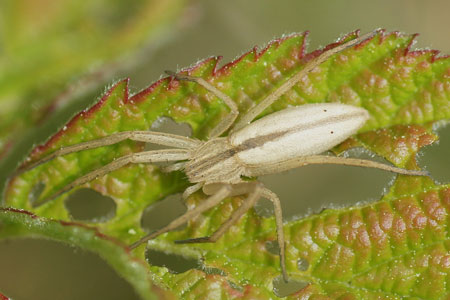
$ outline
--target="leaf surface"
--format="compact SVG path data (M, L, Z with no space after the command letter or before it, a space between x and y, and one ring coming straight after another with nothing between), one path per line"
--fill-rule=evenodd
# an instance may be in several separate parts
M71 245L75 245L83 249L97 254L116 270L119 275L129 282L143 299L149 299L172 298L172 293L163 290L152 283L152 280L148 273L146 263L140 260L136 259L124 244L117 240L102 234L96 229L87 225L78 223L53 220L42 218L22 210L14 209L0 208L0 238L21 237L50 239Z
M287 267L291 277L306 283L306 287L293 296L314 299L374 299L378 297L429 299L444 299L447 294L448 252L447 214L449 199L449 185L437 185L428 177L398 176L384 197L377 203L337 210L326 210L319 214L285 224L287 239ZM334 149L337 154L355 146L362 146L387 159L395 165L412 169L418 168L415 157L420 148L435 141L437 137L431 130L433 122L450 119L450 58L437 56L436 51L410 51L413 36L380 32L375 37L336 55L309 73L307 77L270 107L263 115L294 105L323 102L339 102L365 107L372 116L358 134ZM273 298L273 279L280 275L278 256L266 250L266 243L276 239L274 218L263 218L250 211L214 245L174 245L173 240L203 236L213 232L241 202L243 198L237 197L225 201L219 206L190 222L186 229L164 235L148 244L151 249L202 259L203 269L188 271L182 274L173 274L164 268L153 266L149 269L179 296L194 299L220 295L224 298ZM148 130L159 117L168 116L179 122L187 122L192 128L194 137L204 139L217 122L228 113L223 103L195 84L164 78L136 95L128 96L128 80L123 80L113 85L97 104L79 114L45 144L34 149L27 164L59 148L126 130ZM299 71L308 60L333 47L356 36L353 32L336 43L306 55L305 48L305 35L293 35L274 41L261 51L255 50L220 68L215 67L219 60L213 57L187 70L190 74L203 77L234 99L243 113ZM46 198L81 175L108 163L117 157L144 149L144 144L126 141L118 144L60 157L12 179L6 191L5 205L30 210L42 217L70 220L70 215L64 205L66 195L45 203ZM164 173L155 165L129 165L84 185L114 198L117 206L115 217L96 226L103 233L129 244L145 234L140 224L142 211L149 205L189 186L182 172ZM46 185L36 200L41 206L31 206L30 197L39 183ZM206 198L200 191L187 200L190 208ZM297 268L298 260L307 262L307 270ZM134 255L143 258L144 251L138 247ZM436 280L436 286L429 287Z

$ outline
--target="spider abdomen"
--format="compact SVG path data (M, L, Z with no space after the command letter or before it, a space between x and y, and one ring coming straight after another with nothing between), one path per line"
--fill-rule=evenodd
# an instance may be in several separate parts
M276 112L253 122L230 136L230 142L237 150L237 158L245 164L274 163L291 158L318 154L330 149L342 142L362 127L369 117L368 112L363 108L337 103L323 103L319 104L310 104L292 107Z

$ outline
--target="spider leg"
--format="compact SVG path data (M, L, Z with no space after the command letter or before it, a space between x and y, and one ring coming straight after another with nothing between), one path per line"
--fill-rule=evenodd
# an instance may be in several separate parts
M116 159L112 162L81 177L75 180L51 196L48 200L53 199L70 190L76 186L81 185L94 179L105 175L126 165L131 163L135 164L140 163L163 162L182 160L190 159L190 151L181 149L170 149L168 150L160 150L141 152L130 154Z
M33 163L19 167L13 176L16 176L26 171L34 168L57 157L80 151L111 145L128 139L142 142L159 144L172 147L187 149L191 149L201 145L202 142L189 138L177 135L158 132L146 131L125 131L116 133L97 139L65 147L62 148L53 152L47 156Z
M213 195L208 198L193 209L188 211L184 214L171 222L166 226L152 233L145 236L131 245L130 244L130 248L133 249L145 242L174 229L196 217L203 212L217 205L224 199L230 195L232 191L231 185L224 185Z
M299 157L275 163L252 165L247 165L247 169L246 176L257 176L277 173L311 164L333 164L364 167L374 168L405 175L420 176L425 176L429 175L428 172L420 170L408 170L373 161L361 159L319 155L314 155L308 156Z
M274 206L274 212L276 224L277 236L278 245L279 245L280 264L282 271L283 278L285 282L288 282L288 277L286 267L286 261L285 257L286 253L285 246L285 238L284 234L283 225L282 210L280 201L277 195L265 187L262 192L263 192L263 197L270 200Z
M175 171L179 171L183 169L185 167L186 163L187 162L178 162L180 163L176 163L166 166L160 167L161 171L165 173L169 173Z
M246 186L240 187L241 191L242 192L238 194L242 194L249 193L249 195L244 201L239 208L235 210L228 220L223 223L211 236L195 238L183 240L176 241L174 242L179 244L186 243L202 243L215 242L234 224L252 207L261 196L262 190L262 184L255 182L249 182L244 185ZM233 191L233 195L237 195L237 193Z
M213 129L209 135L209 139L210 138L218 137L231 127L234 122L239 114L238 108L234 101L230 97L224 93L202 78L181 74L177 74L171 71L166 71L167 74L174 77L178 80L184 80L194 82L200 85L220 99L230 108L231 112L216 125Z
M348 42L331 49L323 51L320 55L312 59L297 73L272 93L270 94L254 107L247 112L236 124L231 131L234 132L246 126L268 107L285 93L291 89L295 85L307 74L315 68L325 61L331 56L357 44L366 39L374 35L377 31L374 31L359 37Z
M273 202L276 224L277 234L277 238L279 246L280 264L282 271L283 278L287 283L288 277L285 264L285 238L283 228L282 210L280 201L276 194L271 191L258 182L246 182L233 185L233 193L229 196L231 196L249 193L249 195L237 210L235 210L229 219L225 222L210 236L177 241L174 243L200 243L215 242L256 203L257 200L261 197L266 198ZM204 187L204 192L208 194L212 193L220 187L220 184L209 184Z
M183 192L182 199L185 200L192 194L196 192L197 191L202 188L203 184L204 183L196 183L196 184L189 187Z

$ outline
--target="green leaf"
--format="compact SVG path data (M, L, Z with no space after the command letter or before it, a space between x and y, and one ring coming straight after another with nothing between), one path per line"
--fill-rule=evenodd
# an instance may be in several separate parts
M298 292L293 298L328 296L332 299L346 296L350 299L374 299L378 298L403 299L410 296L419 299L441 299L450 292L446 284L450 268L448 250L450 243L447 232L450 184L438 187L428 187L425 191L402 196L393 191L376 203L353 208L336 210L328 209L320 214L286 224L284 228L287 236L287 267L291 279L310 284L306 288ZM264 219L252 212L248 214L220 240L212 245L201 245L195 246L202 255L204 265L222 270L227 276L196 277L196 270L182 276L165 273L164 278L178 294L190 293L194 295L208 292L197 286L201 284L216 286L212 282L233 282L244 291L269 298L273 279L280 274L278 257L265 249L265 243L276 240L274 218ZM211 234L220 222L225 221L233 208L237 208L243 199L232 199L188 225L190 230L169 233L164 237L165 241L151 241L149 248L185 256L189 246L174 245L172 241ZM297 266L299 260L307 261L308 269L301 272ZM190 200L189 205L202 201L201 196ZM396 191L403 183L398 181L391 189ZM180 279L184 280L183 289L178 288ZM196 280L189 280L189 276L193 276Z
M285 224L287 239L287 267L291 277L309 284L294 296L299 297L367 299L380 297L438 299L447 294L445 277L448 273L448 256L443 255L447 246L447 208L449 200L449 186L436 184L429 178L398 176L387 194L377 203L358 207L335 210L326 210L319 214ZM355 146L365 147L400 167L417 168L415 156L422 146L429 144L438 139L431 131L433 121L450 119L450 58L437 56L436 51L409 51L414 36L380 32L374 38L337 54L314 70L295 87L266 110L263 115L294 105L322 102L340 102L365 107L372 116L358 134L333 150L338 153ZM274 218L263 218L250 211L214 245L174 245L173 240L202 236L213 232L241 202L241 197L224 200L220 205L189 223L186 229L161 236L149 244L150 248L203 260L203 269L173 275L164 268L151 266L151 272L179 296L193 299L220 295L224 298L272 298L273 278L280 275L278 256L266 251L265 242L276 240ZM26 163L30 163L61 147L128 130L148 130L158 117L166 116L191 125L194 137L204 139L217 122L228 113L224 104L196 84L164 78L136 95L128 96L128 80L123 80L113 85L97 104L77 115L44 145L35 148ZM339 44L356 36L353 32L339 42L308 54L304 52L305 35L293 35L274 41L261 51L252 51L219 69L217 58L208 59L189 69L190 74L203 77L234 99L243 113L286 81L303 67L306 61ZM25 209L43 217L67 220L71 218L64 205L65 196L44 203L45 199L76 178L110 162L117 157L144 149L144 144L126 141L119 144L71 154L46 163L11 180L5 194L5 205ZM84 185L114 198L117 206L115 217L96 226L103 233L129 244L145 234L140 225L142 211L150 204L187 187L188 183L182 172L164 173L155 165L130 165ZM36 201L41 206L33 207L30 198L40 183L46 185ZM206 198L200 191L188 199L188 208ZM297 268L298 260L308 261L308 268L302 271ZM144 249L137 249L134 255L143 258ZM428 285L436 279L438 284L432 288ZM206 270L218 271L206 275Z
M90 1L62 0L50 5L47 1L37 0L7 0L0 3L0 35L1 39L0 64L1 73L0 80L0 157L17 141L17 137L46 118L59 107L63 106L84 92L102 84L105 80L106 75L123 68L124 60L128 54L127 64L131 63L131 55L144 45L159 38L168 25L173 23L176 16L180 14L184 0L162 0L158 1L144 0L134 1L130 3L121 1Z
M102 234L96 229L79 223L53 220L42 218L22 210L0 208L0 238L13 238L22 237L50 239L71 245L75 245L85 250L91 251L97 254L116 270L118 274L128 281L135 289L142 299L160 299L160 297L171 298L171 294L154 285L147 269L145 262L136 259L124 244L117 240Z

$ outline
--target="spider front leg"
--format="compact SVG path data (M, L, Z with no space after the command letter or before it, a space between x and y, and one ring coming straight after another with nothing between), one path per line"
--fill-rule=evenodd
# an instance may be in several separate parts
M134 153L118 158L112 162L81 177L75 180L51 196L46 200L51 200L70 190L75 187L91 181L96 178L103 176L128 164L150 163L155 162L166 162L171 161L186 160L191 157L190 150L180 149L170 149L166 150L158 150Z
M182 80L194 82L200 85L220 99L230 108L231 112L216 125L213 129L209 135L209 139L217 137L221 135L231 127L239 114L238 108L234 101L227 95L202 78L181 74L177 74L171 71L164 71L169 75L174 77L178 80Z
M203 143L197 140L177 135L158 132L146 131L126 131L122 132L119 132L97 139L61 148L38 160L30 164L22 166L12 175L16 176L24 172L32 169L57 157L63 156L72 153L92 149L115 144L128 139L134 141L156 144L185 149L192 149L201 145Z
M333 55L334 55L367 39L373 36L377 32L375 31L369 33L337 46L334 48L326 50L316 57L307 62L302 69L283 84L246 113L235 125L231 132L235 132L251 123L255 118L284 94L291 89L310 72L324 62Z

